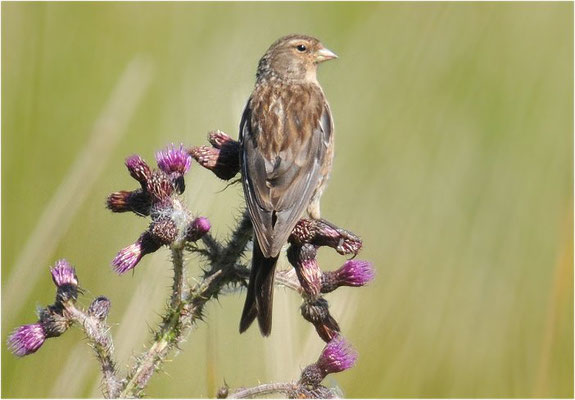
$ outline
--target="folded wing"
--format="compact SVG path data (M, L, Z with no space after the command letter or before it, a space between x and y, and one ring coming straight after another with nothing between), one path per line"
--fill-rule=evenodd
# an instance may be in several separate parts
M320 90L305 97L303 101L285 101L279 96L274 105L275 115L271 112L265 113L265 108L255 106L250 98L246 107L240 126L240 138L242 145L242 179L248 208L261 251L266 258L276 256L286 242L293 228L304 212L321 178L321 169L332 133L332 120L329 108ZM287 94L285 98L294 99L293 95Z

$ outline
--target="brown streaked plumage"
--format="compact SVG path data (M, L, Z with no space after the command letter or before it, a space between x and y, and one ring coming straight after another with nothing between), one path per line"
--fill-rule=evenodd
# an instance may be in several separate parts
M324 47L318 39L304 35L291 35L279 39L268 50L259 62L255 88L246 105L240 125L241 159L242 181L248 209L254 228L255 236L251 273L246 300L240 324L240 332L245 331L257 317L261 332L266 336L271 332L271 320L275 264L281 250L295 225L305 211L314 219L320 219L319 201L331 169L333 154L333 122L329 106L317 79L316 72L319 63L336 57L334 53Z

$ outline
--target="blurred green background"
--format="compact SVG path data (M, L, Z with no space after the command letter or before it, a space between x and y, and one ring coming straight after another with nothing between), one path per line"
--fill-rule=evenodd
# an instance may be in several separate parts
M126 367L143 348L162 311L171 280L168 251L164 249L144 259L132 275L117 277L109 266L116 252L136 239L148 220L108 213L103 204L108 192L137 187L123 166L124 157L137 152L151 162L155 151L172 142L205 145L207 131L218 128L235 136L244 103L252 89L258 59L276 38L295 31L317 36L341 58L321 66L319 78L331 104L336 124L336 159L330 185L323 198L324 217L363 236L362 257L377 265L377 281L363 289L343 288L328 296L332 312L361 356L356 367L326 381L340 386L347 397L573 397L573 3L5 3L2 17L2 397L100 397L98 366L79 329L47 342L35 355L18 360L6 350L6 339L14 326L35 322L34 306L50 304L55 293L47 267L62 256L76 265L82 286L88 290L82 304L103 293L113 301L110 318L120 367ZM151 380L149 397L210 397L225 380L232 387L295 379L303 367L315 360L323 344L299 314L300 299L293 293L279 287L276 292L273 335L265 340L255 328L240 336L237 329L245 292L226 295L208 306L206 322L198 325L178 356ZM187 177L186 201L192 211L209 217L218 238L225 238L243 206L240 186L229 187L196 164ZM334 269L345 260L328 250L320 251L321 266ZM198 258L189 258L189 277L199 274Z

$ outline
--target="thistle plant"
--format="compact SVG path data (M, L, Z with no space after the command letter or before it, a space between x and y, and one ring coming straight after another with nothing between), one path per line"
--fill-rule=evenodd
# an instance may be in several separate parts
M39 351L46 340L60 336L74 325L83 331L96 356L102 372L103 396L107 398L128 398L144 396L146 387L153 375L188 336L193 325L203 319L205 305L213 299L230 292L224 289L245 287L250 273L248 265L243 264L244 251L253 237L251 222L246 212L241 215L227 241L221 243L209 234L211 224L206 217L192 215L181 196L185 190L185 175L191 167L192 159L222 180L232 180L238 173L240 144L221 131L213 131L207 136L211 146L185 147L172 145L155 154L157 168L152 168L140 155L132 155L125 160L126 169L140 186L133 189L113 192L106 199L106 208L115 213L129 212L150 220L149 227L111 259L112 269L119 275L135 270L143 256L166 248L171 254L173 280L170 297L159 324L153 331L153 339L144 352L135 358L125 371L118 369L114 356L114 346L107 319L112 304L108 297L96 296L87 309L78 306L78 296L83 295L76 269L65 259L57 260L49 271L57 290L54 303L39 309L37 322L16 328L8 338L8 345L13 354L20 357L27 356ZM314 220L302 218L291 232L287 257L294 270L276 271L276 283L294 290L302 297L301 316L312 324L319 337L326 345L316 361L304 368L299 378L283 383L269 383L250 388L231 389L223 386L217 397L244 398L281 393L290 398L332 398L338 396L334 390L322 385L325 376L352 368L358 355L342 335L336 319L331 315L325 294L331 293L343 286L354 287L364 286L374 278L374 270L370 262L354 259L347 260L339 269L328 271L321 270L316 256L320 247L329 247L342 255L356 257L363 244L356 235L325 220ZM189 252L201 256L205 268L192 286L185 278L184 259Z

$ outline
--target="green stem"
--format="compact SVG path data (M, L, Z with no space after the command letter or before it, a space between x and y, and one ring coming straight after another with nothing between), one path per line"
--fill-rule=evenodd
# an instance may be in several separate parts
M182 301L183 293L184 275L183 246L176 246L172 248L172 258L174 274L171 299L170 303L171 309L177 309Z
M119 398L136 397L141 397L145 388L153 374L169 353L173 349L186 338L193 324L202 317L202 312L206 303L219 294L222 288L229 283L240 282L245 278L237 273L237 262L242 255L245 247L251 236L251 224L245 215L233 233L230 240L224 248L212 239L213 250L218 249L222 250L208 256L211 265L211 269L203 280L192 288L188 294L183 293L183 246L172 246L172 256L174 267L174 278L170 306L163 319L154 341L149 349L139 357L135 366L126 379L124 386L119 394Z
M113 358L114 348L109 328L104 322L97 319L76 308L71 302L66 302L64 305L68 314L74 322L81 326L89 340L100 364L103 376L104 387L103 392L105 398L117 398L120 390L120 383L117 377L116 367Z

